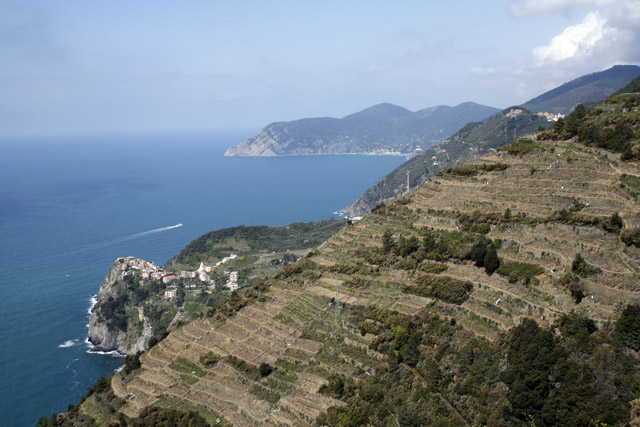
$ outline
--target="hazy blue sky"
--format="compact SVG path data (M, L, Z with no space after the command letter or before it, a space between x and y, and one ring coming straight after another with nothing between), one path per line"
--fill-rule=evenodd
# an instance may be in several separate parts
M454 105L468 100L501 108L520 103L573 78L623 63L640 63L640 0L384 1L280 1L44 0L0 0L0 133L46 133L239 128L258 128L270 122L316 116L340 117L377 103L389 102L415 110L439 104Z

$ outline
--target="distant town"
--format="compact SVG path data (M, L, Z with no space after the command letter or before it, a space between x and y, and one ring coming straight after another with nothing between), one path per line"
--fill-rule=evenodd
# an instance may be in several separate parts
M169 285L164 292L165 299L170 300L176 299L178 295L178 288L170 283L178 279L197 279L200 283L199 285L191 281L186 287L190 289L199 289L208 292L212 292L216 289L217 283L209 274L213 272L222 265L237 258L237 254L231 254L212 265L206 265L201 261L199 268L193 271L182 271L178 276L159 267L155 263L142 260L134 257L118 258L118 261L127 263L129 268L124 271L121 278L124 280L131 277L139 276L144 280L152 280L161 281L165 284ZM229 277L228 281L220 286L230 291L235 291L239 287L238 283L239 275L237 271L225 272Z

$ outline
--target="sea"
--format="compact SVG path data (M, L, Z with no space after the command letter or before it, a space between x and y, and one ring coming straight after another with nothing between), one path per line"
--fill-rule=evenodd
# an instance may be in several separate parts
M122 365L122 358L116 355L91 352L86 340L89 311L100 284L118 256L135 256L162 265L195 238L211 230L240 225L283 225L293 222L321 220L339 216L334 213L352 202L377 180L401 164L406 159L396 156L338 155L293 157L223 157L224 150L256 134L256 129L227 131L180 133L152 133L0 138L0 402L0 424L7 426L32 426L41 417L64 411L70 403L77 403L99 376L107 376Z

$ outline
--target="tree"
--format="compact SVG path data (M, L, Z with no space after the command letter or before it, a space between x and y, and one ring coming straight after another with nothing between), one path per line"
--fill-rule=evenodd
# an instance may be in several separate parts
M487 252L484 258L484 267L488 275L492 275L500 266L500 261L495 248L491 246L487 251Z
M423 245L425 253L428 253L435 249L436 245L436 242L434 237L432 233L427 233L424 237L423 241Z
M260 364L259 370L260 374L262 377L266 377L267 376L273 371L273 367L268 364L269 363L264 362Z
M586 116L586 108L580 103L569 116L567 119L565 127L565 131L568 132L570 137L577 135L580 126L584 120Z
M475 262L477 267L484 267L484 260L487 253L487 244L483 239L475 244L467 255L467 258Z
M623 311L615 326L615 336L616 340L624 345L637 351L640 350L640 305L628 305Z
M392 249L393 249L395 245L393 239L391 231L388 228L383 235L382 238L382 245L383 245L382 249L384 253L390 253Z

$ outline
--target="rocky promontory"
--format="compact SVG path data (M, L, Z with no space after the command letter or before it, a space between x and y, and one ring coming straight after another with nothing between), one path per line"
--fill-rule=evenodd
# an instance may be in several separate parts
M145 350L148 341L153 335L153 330L150 319L146 317L142 306L138 307L136 299L131 296L131 286L135 287L135 281L143 274L148 275L160 271L153 263L149 263L138 258L128 257L130 258L118 258L101 284L96 302L91 311L89 322L88 338L95 351L114 351L128 355Z

